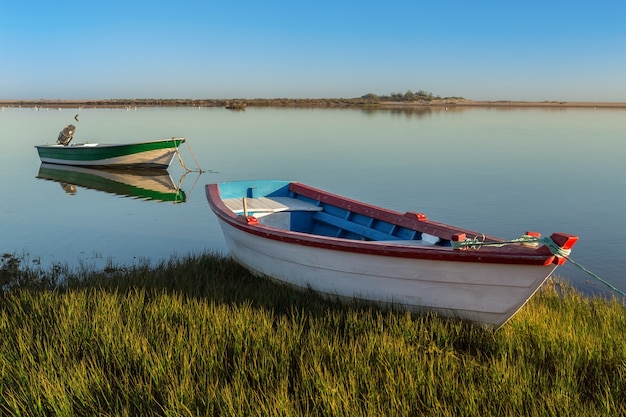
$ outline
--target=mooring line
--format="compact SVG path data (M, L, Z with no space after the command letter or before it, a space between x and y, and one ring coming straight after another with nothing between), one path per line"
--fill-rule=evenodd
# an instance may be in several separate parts
M188 172L189 172L193 171L202 173L205 172L201 167L192 150L188 140L184 137L184 141L187 145L188 149L194 160L198 169L197 170L193 170L188 167L185 163L180 152L178 147L174 148L179 161L180 165Z
M580 264L569 257L567 257L567 260L571 262L571 263L597 280L615 292L619 294L623 297L626 298L626 293L625 293L614 286L608 282L599 277L598 275L592 272Z
M193 152L190 145L188 140L184 141L186 142L188 149L198 168L198 172L203 173L201 172L205 172L205 171L201 169L200 165ZM184 167L187 169L189 168Z
M577 262L570 257L570 250L566 250L557 245L550 237L536 237L527 235L523 235L522 237L508 241L500 242L491 242L480 240L478 236L472 239L467 238L463 241L457 242L451 242L454 249L460 249L468 248L476 250L483 246L491 246L500 247L513 244L543 244L550 249L551 253L555 255L566 259L581 270L626 299L626 293L620 290L611 284ZM482 238L484 239L484 234Z

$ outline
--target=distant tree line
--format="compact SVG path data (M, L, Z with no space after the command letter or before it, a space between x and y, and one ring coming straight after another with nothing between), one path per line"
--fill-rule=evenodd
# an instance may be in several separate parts
M407 90L404 94L399 92L394 92L389 95L384 95L380 96L373 93L369 93L361 97L363 99L377 101L402 101L406 102L423 101L442 100L441 96L438 95L436 96L429 92L422 90L415 92L411 90Z
M369 93L357 98L322 98L318 99L304 98L297 98L213 99L147 98L84 100L41 99L37 100L0 100L0 106L10 106L45 108L95 108L99 107L118 108L143 107L221 107L242 109L249 106L262 107L340 107L365 106L370 107L385 103L398 102L435 105L441 104L441 100L446 101L451 101L465 100L461 97L449 97L441 98L423 90L416 92L409 90L404 93L395 92L388 95L380 95Z

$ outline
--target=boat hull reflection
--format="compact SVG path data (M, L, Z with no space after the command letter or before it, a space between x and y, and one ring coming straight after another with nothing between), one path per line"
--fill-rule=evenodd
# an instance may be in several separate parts
M118 168L105 168L98 169L42 163L39 170L37 178L54 181L60 183L63 190L69 194L76 194L79 187L96 190L127 197L166 202L181 203L186 201L186 193L176 185L167 171L160 169L142 169L138 170Z

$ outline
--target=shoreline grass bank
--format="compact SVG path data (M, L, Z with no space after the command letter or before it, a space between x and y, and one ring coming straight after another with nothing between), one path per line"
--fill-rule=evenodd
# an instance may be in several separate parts
M490 416L609 416L626 414L626 311L622 300L585 297L563 281L552 280L508 323L497 331L458 321L382 310L366 303L343 304L255 277L232 261L216 254L168 260L155 267L141 266L74 273L60 267L47 271L23 270L16 259L5 256L0 271L3 285L14 285L0 296L0 414L37 416L120 415L204 415L463 416L473 415ZM63 286L54 284L59 277L67 279Z

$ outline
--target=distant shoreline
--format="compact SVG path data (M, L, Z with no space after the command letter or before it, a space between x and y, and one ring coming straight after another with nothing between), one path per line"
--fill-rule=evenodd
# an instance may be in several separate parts
M290 107L311 108L360 108L373 109L436 107L478 107L523 108L626 108L626 102L579 102L557 101L510 101L506 100L492 101L480 101L461 99L438 99L427 101L397 101L375 100L360 98L344 99L340 98L324 99L299 99L277 98L275 99L134 99L58 100L45 99L33 100L0 100L0 107L45 108L121 108L144 107L224 107L234 109L242 109L248 107L279 107L286 108Z

